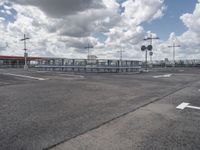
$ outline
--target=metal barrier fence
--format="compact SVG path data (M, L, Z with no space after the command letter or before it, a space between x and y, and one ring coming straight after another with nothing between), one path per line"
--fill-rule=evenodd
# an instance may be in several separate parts
M61 59L57 58L59 59L43 59L37 60L37 65L35 65L35 68L37 68L41 71L58 71L77 72L135 72L140 70L141 68L140 61L126 60L121 61L119 60L110 60L100 59L96 60L80 59Z
M150 64L154 67L200 67L200 60L198 59L193 59L189 60L185 59L187 60L182 60L170 61L166 61L162 60L158 61L154 61Z

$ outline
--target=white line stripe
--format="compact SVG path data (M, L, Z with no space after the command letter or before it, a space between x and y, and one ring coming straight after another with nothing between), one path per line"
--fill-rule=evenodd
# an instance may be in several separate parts
M168 78L172 76L172 74L167 74L163 75L153 76L153 78Z
M9 73L5 73L5 75L9 75L19 77L33 79L42 81L47 80L49 79L45 78L47 79L43 78L39 78L30 76L23 75L13 74Z
M38 73L48 73L50 71L35 71Z
M200 110L200 107L191 106L187 106L187 108L197 109Z
M73 77L84 78L84 76L78 75L74 75L66 74L62 74L65 76Z
M0 82L0 84L8 84L10 83L4 82Z

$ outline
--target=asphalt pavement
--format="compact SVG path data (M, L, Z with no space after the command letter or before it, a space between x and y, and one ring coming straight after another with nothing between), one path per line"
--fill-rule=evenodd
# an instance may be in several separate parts
M197 109L200 107L200 82L200 68L177 68L175 69L168 69L156 70L147 73L133 74L98 73L82 74L78 74L59 72L39 72L35 70L24 71L17 69L0 69L0 150L41 150L43 149L64 150L151 150L170 149L191 150L200 149L200 110ZM189 104L183 109L175 108L184 102Z

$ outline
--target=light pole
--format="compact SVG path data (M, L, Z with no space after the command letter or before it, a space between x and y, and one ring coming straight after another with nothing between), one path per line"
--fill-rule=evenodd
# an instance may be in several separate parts
M25 60L24 70L27 70L28 69L27 60L28 55L26 45L26 40L27 40L31 39L27 37L26 36L24 33L24 38L20 40L23 41L24 41L24 62Z
M173 60L175 66L175 48L178 47L182 47L180 45L176 45L174 41L173 44L173 45L167 47L174 49L173 50Z

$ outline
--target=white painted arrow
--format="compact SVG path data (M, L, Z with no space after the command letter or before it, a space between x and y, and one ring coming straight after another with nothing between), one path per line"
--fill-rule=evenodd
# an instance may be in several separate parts
M163 75L153 76L153 78L168 78L172 76L172 74L167 74Z
M200 107L190 106L190 103L186 103L184 102L182 103L175 108L180 109L182 110L186 108L189 108L196 109L200 110Z

